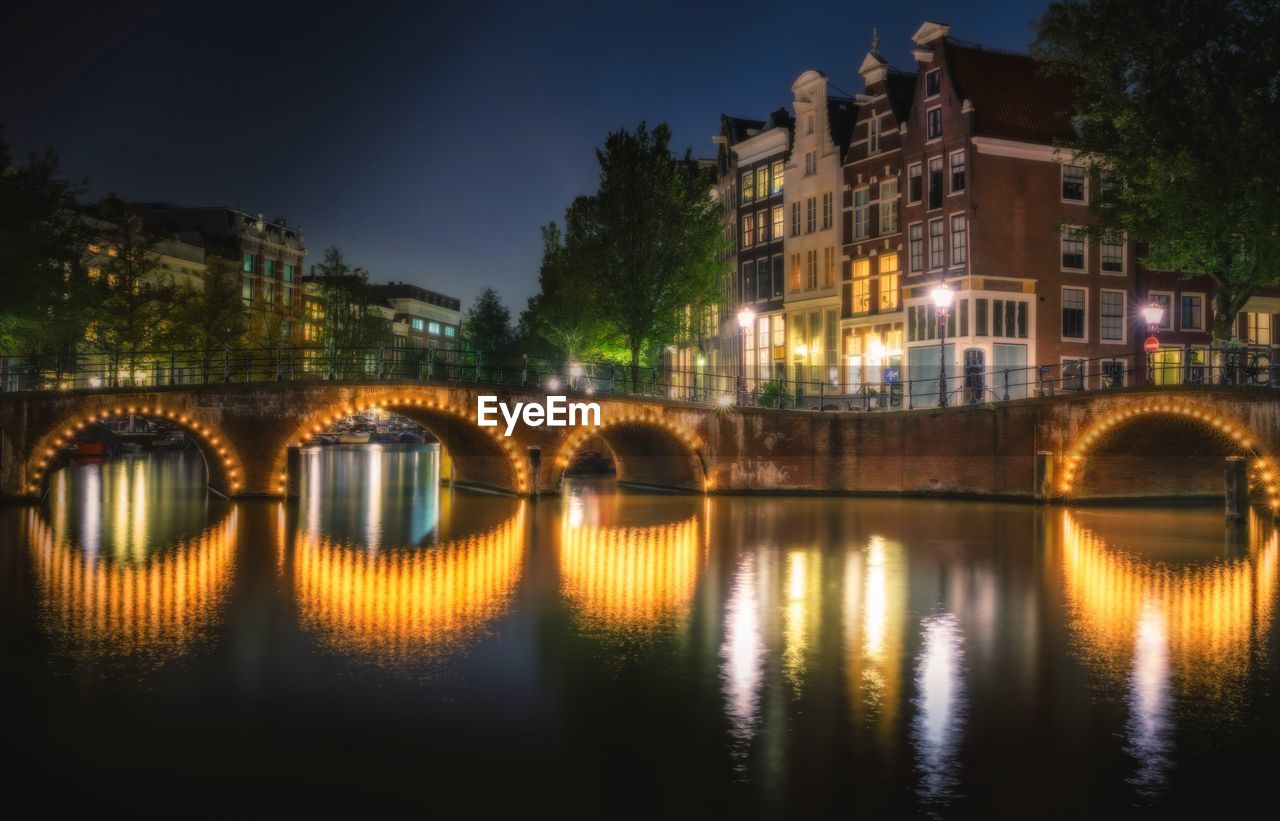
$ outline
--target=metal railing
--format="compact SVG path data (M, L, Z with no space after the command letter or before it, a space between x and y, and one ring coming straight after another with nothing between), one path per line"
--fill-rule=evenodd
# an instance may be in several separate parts
M949 368L944 386L935 365L912 374L903 367L903 378L872 382L832 380L773 378L697 368L639 367L634 374L628 364L563 360L453 348L244 348L88 353L69 355L0 356L0 392L94 389L267 382L408 380L453 383L480 383L536 390L643 396L726 405L744 404L770 408L870 412L939 406L941 393L946 405L975 404L1113 389L1142 384L1166 385L1215 384L1280 387L1280 348L1248 347L1166 349L1153 359L1142 353L1066 360L1055 364L976 371Z

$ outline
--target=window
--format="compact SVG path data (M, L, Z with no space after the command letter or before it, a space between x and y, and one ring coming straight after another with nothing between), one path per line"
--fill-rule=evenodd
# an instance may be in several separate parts
M814 133L814 115L811 113L806 115L806 133L810 134Z
M926 73L926 98L930 98L936 96L940 93L940 70L936 69Z
M1103 168L1100 172L1099 176L1102 198L1101 202L1105 206L1115 204L1122 192L1119 175L1112 170Z
M441 331L441 327L439 322L432 321L428 323L428 333L432 335L440 335Z
M929 160L929 203L928 207L930 210L941 208L943 195L943 162L941 157L936 157Z
M1062 338L1070 340L1082 340L1086 339L1085 328L1086 292L1084 288L1064 287L1062 291Z
M741 268L741 294L743 301L754 301L756 297L755 266L755 262L744 262Z
M1063 165L1061 179L1062 201L1084 203L1086 199L1086 193L1085 184L1086 176L1084 167L1072 165Z
M898 259L897 254L885 254L880 256L879 263L880 274L878 284L878 310L884 312L896 310L899 306L900 291L899 286Z
M868 122L868 153L876 153L880 151L881 121L879 117L873 116Z
M743 218L742 232L743 236L742 243L742 247L747 248L752 246L755 241L755 214L745 214Z
M741 202L745 203L753 201L755 196L754 174L749 171L742 174L741 193Z
M456 336L456 326L446 325L444 328L444 335L447 337L452 338Z
M781 239L784 235L784 208L780 205L772 207L772 231L770 236L774 239Z
M908 169L908 204L915 204L920 202L922 198L922 166L919 164L911 164Z
M1245 341L1250 345L1268 346L1272 345L1271 326L1272 315L1268 312L1245 312Z
M760 199L765 199L769 194L769 170L768 166L761 166L756 171L756 181L755 188Z
M966 215L962 213L951 215L951 266L961 266L967 262L967 222Z
M1085 271L1085 237L1082 229L1074 227L1063 227L1060 237L1061 264L1062 270L1077 271Z
M911 272L918 272L923 270L923 226L919 223L909 225L909 263Z
M1123 387L1125 384L1125 378L1126 362L1122 360L1110 359L1102 361L1101 365L1102 381L1103 387Z
M816 173L816 152L807 152L805 156L805 175L812 175Z
M817 250L813 249L806 252L806 289L815 289L818 283L817 262Z
M823 249L823 287L832 287L834 284L834 267L835 253L833 247L829 246Z
M800 232L801 219L800 212L801 206L798 200L792 203L792 211L791 236L799 236Z
M868 258L861 258L852 261L852 300L850 308L853 314L861 314L870 312L870 263Z
M255 256L249 253L244 253L242 259L242 271L247 272L254 272L255 268Z
M242 277L242 300L245 305L251 305L254 300L254 281L252 277Z
M1124 342L1126 326L1126 293L1122 291L1105 289L1100 292L1100 339L1104 342Z
M941 137L942 128L941 117L941 107L935 107L927 111L927 139L932 140Z
M784 260L782 255L775 255L772 260L772 283L771 285L773 297L781 297L784 293Z
M816 198L812 197L806 199L806 233L813 233L816 229L816 212L817 208L816 203Z
M950 187L951 193L957 193L963 191L966 186L966 160L964 151L955 152L950 155L950 170L951 178Z
M896 176L880 182L879 197L879 234L883 235L895 233L899 230L898 220L899 214L898 196L899 192L899 182Z
M268 306L274 306L276 303L276 289L273 283L264 283L263 291L264 303Z
M275 260L267 259L263 261L263 276L269 278L275 278Z
M770 241L769 227L769 211L759 211L756 216L757 234L757 243L764 244Z
M988 299L979 299L975 301L975 336L988 336Z
M791 291L799 291L801 287L801 266L799 253L793 253L791 256Z
M283 267L283 280L287 283L293 283L295 280L295 266L290 264L285 264Z
M420 318L413 318L411 322L412 330L420 333L424 331L425 325L424 320Z
M863 187L853 191L853 202L854 206L853 219L853 229L855 241L867 238L870 234L870 221L869 188Z
M1125 248L1123 237L1114 235L1108 235L1101 240L1101 269L1103 273L1112 273L1123 274L1125 270Z
M1201 331L1205 329L1204 302L1204 296L1199 294L1183 294L1180 298L1180 328L1184 331Z
M1148 303L1154 302L1160 305L1164 311L1163 318L1160 328L1164 330L1173 330L1173 317L1172 308L1173 294L1170 292L1149 292L1148 299Z
M929 222L929 237L930 241L929 256L930 269L941 269L945 263L944 236L943 219L934 219Z
M824 192L822 199L822 226L824 230L832 227L833 219L833 192Z
M773 317L772 328L772 342L775 347L782 347L785 343L785 319L783 315L779 314Z
M781 161L775 161L771 167L772 185L770 193L774 196L783 192L784 171L784 163ZM779 232L778 236L783 235Z

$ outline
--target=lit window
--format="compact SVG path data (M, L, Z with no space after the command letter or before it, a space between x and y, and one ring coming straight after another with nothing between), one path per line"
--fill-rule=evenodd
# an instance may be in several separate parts
M446 325L444 328L444 335L451 338L456 336L456 326Z
M1245 316L1246 322L1246 340L1250 345L1270 346L1272 341L1271 328L1271 314L1267 312L1247 312Z
M249 253L244 253L242 259L242 271L252 273L254 270L255 256Z
M784 163L780 161L772 163L772 183L771 194L779 194L783 192L784 172Z
M284 276L283 278L285 283L291 283L295 281L295 266L290 264L284 264L283 269Z
M771 236L775 239L781 239L784 235L784 210L783 206L779 205L772 208L772 231Z
M852 294L851 313L860 314L870 312L870 263L868 258L854 259L851 266L852 280Z
M755 196L754 175L749 171L742 174L741 197L742 202L744 203L753 201Z
M899 305L899 287L898 258L896 254L882 254L879 260L879 283L878 308L881 312L896 310Z
M440 335L441 331L440 323L433 321L428 323L428 333L432 335Z
M419 318L413 318L411 322L412 329L417 332L422 332L424 329L424 320Z
M250 277L244 277L242 280L242 300L244 304L249 305L253 303L254 297L254 280Z
M742 238L742 246L745 248L751 247L755 241L755 214L747 214L743 216Z
M275 274L275 260L268 259L263 261L263 276L269 278L274 278Z

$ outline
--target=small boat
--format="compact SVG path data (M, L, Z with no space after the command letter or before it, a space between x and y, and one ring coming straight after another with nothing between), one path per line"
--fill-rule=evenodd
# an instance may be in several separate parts
M308 441L308 445L319 446L324 446L336 444L340 438L337 434L327 433L320 433L311 437Z
M180 430L172 430L165 433L153 442L153 448L163 449L172 448L177 449L186 448L187 442L185 432Z
M380 431L372 435L372 441L384 444L395 444L401 442L400 434L393 431Z
M348 431L338 435L337 443L344 444L368 444L372 434L368 431Z
M397 442L404 444L421 444L425 441L424 437L420 432L405 430L398 433Z

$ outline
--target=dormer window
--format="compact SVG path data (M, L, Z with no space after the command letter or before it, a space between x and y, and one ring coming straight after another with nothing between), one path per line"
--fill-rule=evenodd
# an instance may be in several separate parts
M940 69L935 69L926 73L925 81L926 87L926 98L936 97L940 92Z
M813 114L807 114L806 117L806 133L810 134L814 133L814 118Z

